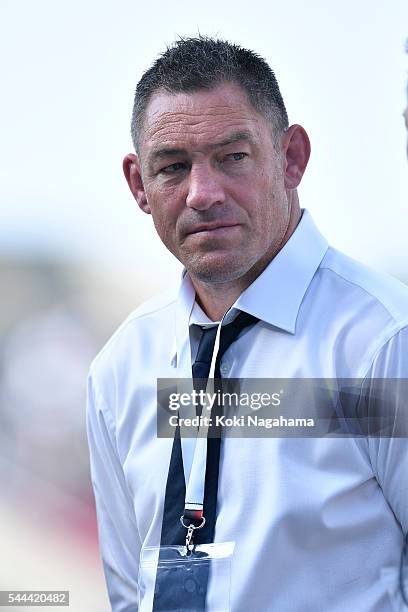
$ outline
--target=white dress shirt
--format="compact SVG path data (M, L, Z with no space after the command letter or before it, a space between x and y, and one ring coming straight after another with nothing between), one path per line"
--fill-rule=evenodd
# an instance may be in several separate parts
M408 528L408 446L406 438L224 438L221 450L215 542L236 541L232 564L231 607L232 612L390 612L398 605L398 570L404 534ZM143 546L159 546L166 482L173 440L156 438L156 404L157 378L191 377L191 363L200 337L193 323L211 323L195 302L195 293L188 274L184 274L179 289L144 303L130 315L94 360L90 371L88 391L88 434L102 558L113 612L136 611L139 553ZM303 378L408 377L408 288L391 278L372 271L327 245L306 210L288 242L258 278L242 293L225 320L239 309L258 317L261 321L231 345L222 358L222 377Z

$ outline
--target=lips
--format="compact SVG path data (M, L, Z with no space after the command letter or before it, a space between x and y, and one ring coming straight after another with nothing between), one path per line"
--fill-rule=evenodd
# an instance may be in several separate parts
M236 227L239 225L235 223L217 222L219 223L203 224L199 225L187 231L186 234L189 235L201 233L208 233L215 232L219 233L223 230L227 230L230 228Z

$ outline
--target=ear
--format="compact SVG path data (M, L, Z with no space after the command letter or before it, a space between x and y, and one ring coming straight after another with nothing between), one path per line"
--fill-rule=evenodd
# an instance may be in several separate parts
M303 127L296 124L289 127L285 132L282 139L282 147L284 166L284 180L285 188L289 190L296 189L300 182L305 171L310 155L311 148L309 139L307 134Z
M147 214L152 214L148 204L146 194L143 183L140 166L140 161L137 155L131 153L126 155L123 161L123 170L130 189L141 210Z

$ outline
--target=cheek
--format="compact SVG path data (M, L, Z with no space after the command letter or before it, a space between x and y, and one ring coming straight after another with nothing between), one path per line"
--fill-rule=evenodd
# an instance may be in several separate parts
M263 163L254 174L251 181L252 189L257 191L260 197L265 196L269 198L274 197L274 200L284 189L284 177L281 169L278 165Z
M168 246L174 232L174 228L176 221L172 219L170 211L163 209L162 207L158 209L152 206L151 210L152 212L152 216L155 228L161 240Z
M248 204L254 203L250 205L250 214L258 219L260 223L273 219L279 218L282 214L285 215L286 207L284 204L286 201L286 194L281 177L272 177L267 173L262 173L255 178L247 187L246 191Z
M151 192L146 191L148 202L150 207L154 225L159 236L163 243L169 248L176 242L176 226L178 218L178 209L174 195L175 194L158 192L157 191Z

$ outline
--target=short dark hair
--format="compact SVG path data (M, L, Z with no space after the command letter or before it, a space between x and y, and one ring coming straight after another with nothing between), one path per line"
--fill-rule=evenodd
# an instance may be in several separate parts
M280 133L288 127L288 117L275 75L266 61L254 52L227 41L199 35L198 37L181 38L166 49L143 75L136 87L131 126L131 134L135 150L139 150L139 139L147 106L153 94L161 89L170 93L190 93L203 89L212 89L223 83L233 83L242 87L254 109L270 120L275 133Z

